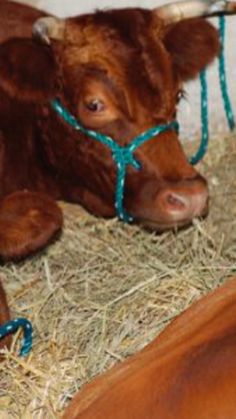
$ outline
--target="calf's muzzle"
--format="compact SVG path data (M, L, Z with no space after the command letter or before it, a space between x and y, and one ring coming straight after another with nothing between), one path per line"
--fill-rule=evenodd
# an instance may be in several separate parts
M197 174L195 178L176 182L167 182L154 193L155 188L154 183L155 181L145 185L139 193L139 196L130 212L138 222L146 227L160 232L164 230L182 227L189 225L194 218L207 216L209 196L207 184L204 178Z
M163 210L166 215L171 221L176 222L186 222L190 221L195 217L200 217L205 215L207 211L208 203L208 191L206 183L199 175L196 179L182 182L177 186L168 187L159 193L157 198L158 204Z

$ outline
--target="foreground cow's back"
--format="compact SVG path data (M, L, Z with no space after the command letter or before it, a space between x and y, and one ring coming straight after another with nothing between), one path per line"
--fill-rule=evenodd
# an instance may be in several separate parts
M153 342L138 354L122 364L116 367L87 386L77 395L65 413L64 418L77 419L158 419L236 419L236 279L235 279L222 288L202 299L180 316Z

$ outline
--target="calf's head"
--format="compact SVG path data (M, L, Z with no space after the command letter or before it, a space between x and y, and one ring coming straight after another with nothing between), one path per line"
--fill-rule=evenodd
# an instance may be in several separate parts
M154 12L140 9L127 9L101 12L69 19L63 22L52 20L50 27L36 26L36 31L48 42L48 34L53 38L48 46L29 40L10 40L0 46L0 86L17 100L32 101L40 117L42 141L47 138L47 150L49 163L57 169L58 176L67 186L69 199L77 200L95 214L108 217L115 215L114 197L117 169L109 149L85 134L75 131L50 108L50 100L58 97L66 108L87 128L109 136L121 146L127 145L138 135L152 127L170 123L176 119L177 106L182 95L184 82L197 76L213 59L219 52L218 32L207 22L202 19L190 19L176 23L168 23ZM207 183L189 163L181 147L177 133L173 130L166 130L143 144L134 153L135 158L141 165L140 171L128 165L124 193L124 207L129 214L146 226L159 230L189 224L194 217L206 215L208 196Z

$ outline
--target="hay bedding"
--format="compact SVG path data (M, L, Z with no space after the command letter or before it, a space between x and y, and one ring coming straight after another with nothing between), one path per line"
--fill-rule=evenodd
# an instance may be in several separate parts
M0 267L0 274L8 295L13 316L28 316L34 325L34 350L26 360L17 357L19 339L15 336L11 351L6 353L6 361L0 364L0 418L32 418L43 419L59 417L73 394L87 381L138 350L156 336L170 320L201 296L225 281L236 269L236 152L235 137L231 137L212 140L209 153L200 168L208 178L212 195L210 215L205 221L196 221L192 227L177 234L169 232L159 236L145 232L136 226L127 226L114 220L108 221L93 218L77 206L62 204L65 215L65 227L61 239L37 256L18 265L10 264Z

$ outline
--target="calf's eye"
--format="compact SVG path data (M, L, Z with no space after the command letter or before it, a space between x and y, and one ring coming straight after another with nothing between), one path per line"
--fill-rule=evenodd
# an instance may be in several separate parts
M97 99L93 99L93 100L86 102L85 105L86 109L90 111L90 112L97 113L103 111L105 109L105 105L104 104L101 100Z

